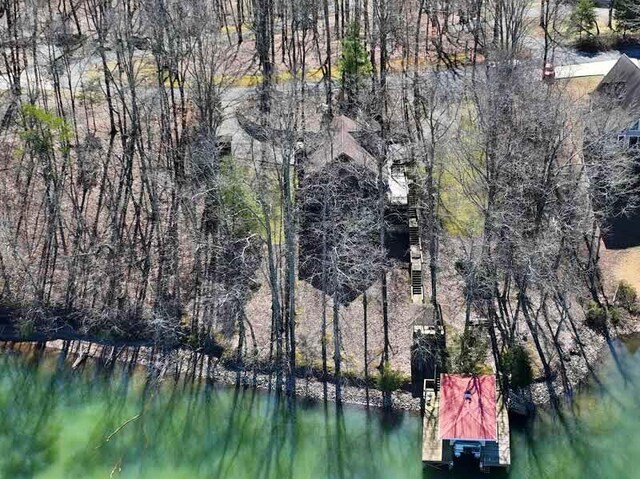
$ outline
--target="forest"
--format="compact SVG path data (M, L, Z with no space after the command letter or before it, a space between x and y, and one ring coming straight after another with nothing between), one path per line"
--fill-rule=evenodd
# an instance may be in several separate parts
M576 96L569 83L542 76L572 35L595 37L592 18L566 0L107 0L1 0L0 5L0 297L2 330L22 338L90 338L122 344L151 344L161 349L184 348L220 358L232 367L273 373L277 389L292 395L300 378L311 376L333 383L337 402L343 385L352 382L390 391L405 383L411 360L411 324L427 315L444 324L452 345L443 361L452 371L473 372L495 367L505 388L526 386L537 375L558 378L565 393L573 388L564 361L570 349L580 356L593 333L607 337L638 312L635 293L627 284L614 299L600 267L601 241L611 219L632 212L638 199L637 156L618 141L618 133L635 120L630 112L599 96ZM398 171L407 182L406 201L418 224L417 251L410 251L403 210L391 200ZM627 42L640 27L640 9L631 2L618 0L610 16ZM407 257L416 253L421 260L422 302L412 302ZM479 322L487 329L486 339L475 327Z

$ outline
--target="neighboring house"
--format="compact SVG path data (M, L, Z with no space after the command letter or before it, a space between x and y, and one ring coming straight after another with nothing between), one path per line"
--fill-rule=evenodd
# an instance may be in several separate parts
M640 67L626 55L622 55L618 61L600 83L595 91L604 96L618 107L627 112L631 117L637 119L627 129L620 132L619 138L626 141L630 147L640 147L639 141L640 137L640 102Z
M628 128L618 132L618 138L630 148L640 148L640 68L637 61L632 60L624 54L603 79L596 89L596 93L602 98L626 112L631 120ZM610 249L619 249L640 246L640 210L627 215L619 215L609 219L604 230L603 239L606 247ZM638 174L638 180L640 183L640 165L637 170Z

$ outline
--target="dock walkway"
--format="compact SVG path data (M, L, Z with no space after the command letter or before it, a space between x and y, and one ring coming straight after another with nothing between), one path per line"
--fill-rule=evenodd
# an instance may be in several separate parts
M504 401L501 393L498 393L497 406L497 428L499 452L499 466L508 466L511 464L510 441L510 430L508 414L508 409Z
M439 434L439 397L436 393L435 389L427 386L425 381L424 393L425 403L425 410L423 420L422 462L437 463L442 462L442 441Z

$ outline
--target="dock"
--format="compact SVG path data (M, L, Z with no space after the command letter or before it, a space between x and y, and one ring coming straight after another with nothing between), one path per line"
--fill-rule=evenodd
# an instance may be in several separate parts
M499 454L499 466L506 467L511 464L510 437L510 430L508 413L508 409L501 393L498 393L497 406L498 410L497 415L497 425Z
M440 438L439 433L439 398L434 387L430 387L425 379L424 386L425 409L423 420L422 462L431 463L442 463L443 442Z
M509 415L507 406L494 375L467 376L443 374L437 379L424 379L423 386L424 410L422 440L422 458L423 464L434 467L452 467L456 458L465 455L478 459L480 471L487 472L496 468L509 468L511 461Z

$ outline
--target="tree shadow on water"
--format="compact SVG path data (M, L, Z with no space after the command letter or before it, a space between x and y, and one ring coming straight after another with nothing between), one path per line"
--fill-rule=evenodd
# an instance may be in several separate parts
M0 477L21 479L31 478L41 473L54 463L59 454L55 444L61 428L52 420L58 393L58 387L54 375L48 375L40 370L42 357L36 354L26 363L18 357L6 356L2 354L0 358L1 379L4 384L0 389L0 452ZM42 380L35 379L42 374Z

